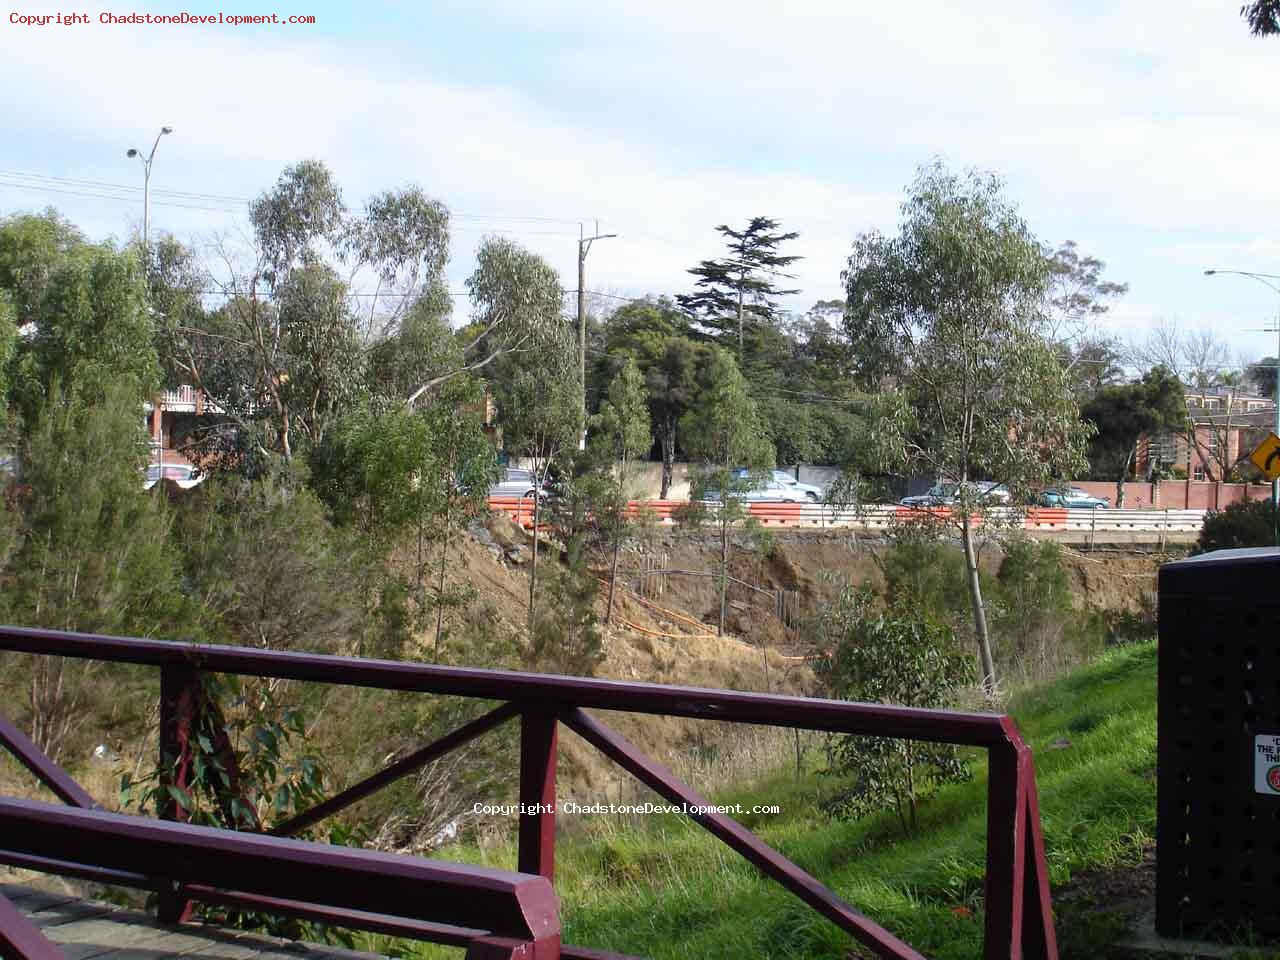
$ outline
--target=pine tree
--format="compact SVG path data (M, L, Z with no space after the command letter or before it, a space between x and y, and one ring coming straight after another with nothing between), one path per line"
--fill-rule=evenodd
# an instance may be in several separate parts
M726 346L736 332L738 362L742 363L748 329L774 322L778 314L775 298L800 292L794 289L780 289L774 284L779 278L794 279L784 270L801 257L781 255L777 249L784 243L797 238L799 234L778 232L779 221L766 217L753 217L741 232L723 224L715 229L725 237L729 256L718 260L705 260L687 272L697 277L696 292L678 296L677 300L686 313L715 340Z

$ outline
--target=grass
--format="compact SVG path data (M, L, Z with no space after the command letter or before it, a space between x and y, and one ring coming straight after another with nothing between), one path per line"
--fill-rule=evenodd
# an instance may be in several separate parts
M652 816L638 823L569 831L558 846L557 884L562 900L566 942L658 958L734 958L750 956L836 960L859 956L850 938L691 823L674 816ZM922 807L918 835L906 839L891 811L857 822L831 822L819 810L833 783L811 770L797 780L793 768L761 782L716 792L717 803L778 804L781 815L743 818L765 840L924 954L941 960L980 957L982 938L982 881L985 869L985 759L977 758L972 782L947 787ZM1034 751L1051 880L1056 888L1078 873L1138 863L1155 831L1155 647L1149 644L1116 650L1062 680L1019 696L1009 708ZM1101 905L1078 905L1059 911L1058 926L1063 958L1099 956L1122 927L1123 918ZM450 859L513 867L514 850L456 846L440 853ZM444 948L369 938L362 946L424 957L458 956ZM788 757L780 755L778 769L787 770Z

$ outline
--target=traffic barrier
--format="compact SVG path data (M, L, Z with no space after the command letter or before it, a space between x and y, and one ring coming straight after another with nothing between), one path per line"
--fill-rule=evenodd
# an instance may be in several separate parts
M1099 509L1046 507L1031 507L1022 512L1013 507L994 507L985 511L991 522L1010 521L1028 531L1046 532L1083 531L1091 534L1125 532L1196 533L1202 528L1206 510ZM953 521L953 511L946 507L921 508L898 505L874 505L861 508L838 508L827 504L774 501L754 501L746 504L749 515L768 527L855 528L870 531L884 530L899 522L930 517L943 522ZM636 521L647 518L664 526L676 525L679 510L688 505L687 501L630 501L625 516ZM532 529L534 506L531 498L505 497L488 499L489 510L504 514L527 530ZM983 525L982 514L973 514L973 526ZM539 528L546 530L550 525L542 523Z
M1065 508L1047 507L1033 507L1027 511L1024 521L1024 529L1031 530L1045 530L1054 531L1068 529L1069 510Z

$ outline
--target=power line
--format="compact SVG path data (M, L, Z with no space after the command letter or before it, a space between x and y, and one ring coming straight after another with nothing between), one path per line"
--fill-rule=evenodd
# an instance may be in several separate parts
M106 199L135 199L143 193L142 188L133 185L0 169L0 184L19 188L47 190L51 192L69 192L67 188L98 191L72 194L80 196L99 197ZM500 223L504 222L554 224L577 227L579 220L543 216L480 214L450 211L450 219ZM251 198L229 195L158 189L151 190L153 196L169 197L179 201L194 200L237 205L247 205L253 202ZM548 235L572 235L568 233L556 232ZM181 203L167 203L171 206L181 206ZM222 209L206 207L194 207L198 209Z

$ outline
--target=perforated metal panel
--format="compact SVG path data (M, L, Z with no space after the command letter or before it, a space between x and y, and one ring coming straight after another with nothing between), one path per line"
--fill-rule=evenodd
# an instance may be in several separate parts
M1280 737L1280 549L1220 551L1163 566L1159 576L1158 806L1156 928L1162 935L1213 938L1237 937L1249 930L1267 937L1280 936L1280 770L1273 774L1275 789L1266 785L1271 733Z

